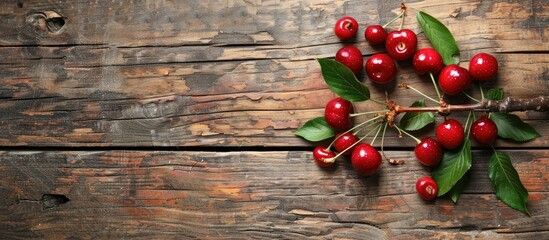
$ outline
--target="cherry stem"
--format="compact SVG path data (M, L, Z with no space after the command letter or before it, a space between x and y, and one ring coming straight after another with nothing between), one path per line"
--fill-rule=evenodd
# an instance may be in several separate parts
M357 131L356 132L355 136L361 131L365 129L366 128L368 128L377 123L378 122L371 122L371 123L363 127Z
M382 128L380 124L379 126L379 129L378 130L374 136L374 137L371 142L370 145L373 146L373 143L374 145L376 138L377 140L377 137L380 132Z
M400 20L400 26L398 26L398 27L399 32L402 28L403 23L404 25L404 17L402 17L402 20ZM404 14L405 11L406 13L406 9L405 9L403 10L402 11L403 16Z
M390 21L388 22L384 25L381 27L385 28L389 25L396 21L397 19L401 18L404 14L405 11L401 11L401 12L398 16L394 18Z
M385 106L386 104L380 101L373 99L368 99L371 101L377 104Z
M381 140L381 150L384 156L385 156L383 149L384 147L384 140L388 123L386 122L384 126L384 127Z
M411 86L407 85L406 87L415 91L421 95L434 102L438 104L441 102L439 101L438 101L428 96L417 89Z
M370 119L359 124L346 131L341 134L331 142L327 149L330 149L337 139L338 139L345 134L350 132L366 124L367 123L374 121L382 117L383 116L377 116L377 117Z
M396 125L393 126L400 132L402 132L406 134L406 135L414 139L416 142L417 143L419 144L421 141L416 137L402 129L401 129Z
M388 112L385 110L378 110L380 111L376 111L362 112L358 113L350 114L350 117L354 117L364 115L378 113Z
M389 124L387 121L384 126L384 127L381 140L381 153L385 159L386 160L391 164L395 165L399 165L404 164L404 162L403 160L399 160L391 159L387 157L384 151L384 140L387 128L387 127Z
M367 128L368 128L373 125L377 123L376 122L372 122L368 124L369 125L364 126L356 131L356 132L353 133L355 136L359 134L361 131Z
M359 139L360 140L356 142L361 142L365 140L366 138L370 136L371 133L377 129L378 129L378 126L380 129L381 124L380 124L376 126L369 131L366 135ZM353 146L352 144L351 148Z
M356 135L360 133L364 128L361 128L356 131L354 132L351 133L356 136ZM369 125L365 127L371 126ZM373 124L372 122L371 124Z
M480 102L480 101L474 98L465 92L463 92L464 95L470 99L478 103Z
M333 162L335 162L335 158L336 159L339 157L349 149L350 149L355 146L359 143L363 141L365 139L377 128L377 126L374 128L364 136L361 138L356 142L347 148L343 151L339 153L335 156L332 158L323 159L323 161L328 163ZM379 127L381 125L380 123Z
M384 126L384 127L381 139L381 151L383 155L386 159L389 159L385 156L384 149L384 140L388 123L386 122Z
M482 86L482 83L479 83L479 87L481 96L481 99L484 100L485 99Z
M429 75L432 81L434 87L436 91L438 98L441 99L441 95L435 80L434 76L432 72L429 72Z
M473 123L469 124L470 122L471 116L473 113L474 112L470 111L467 118L465 125L465 132L467 135L466 139L467 138L468 139L470 135L470 130L469 130L472 125L472 124Z

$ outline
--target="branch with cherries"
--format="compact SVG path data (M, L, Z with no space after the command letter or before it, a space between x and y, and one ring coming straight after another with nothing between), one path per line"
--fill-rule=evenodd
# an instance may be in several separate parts
M420 197L428 201L447 194L455 204L468 182L467 172L472 166L471 139L482 145L490 145L493 152L489 165L488 174L497 197L510 207L529 214L527 206L528 193L512 163L510 156L492 146L498 137L519 142L529 141L540 136L534 128L509 112L520 111L547 111L549 107L549 98L544 96L528 99L505 97L502 88L482 89L483 83L497 79L498 60L488 53L478 53L471 58L467 69L459 66L459 49L453 36L447 27L431 15L421 11L416 14L417 21L434 48L417 49L417 34L408 29L402 29L406 8L402 3L401 13L384 26L371 25L366 28L364 35L370 45L385 45L386 53L377 53L368 58L364 64L362 52L356 47L351 45L343 46L335 55L335 59L318 59L324 81L338 96L327 103L323 117L312 118L294 133L309 141L318 142L333 138L329 146L317 146L312 153L315 161L320 167L331 167L339 157L349 156L353 167L359 175L368 176L376 174L381 167L383 158L393 165L403 164L403 161L386 157L383 148L385 134L388 128L397 130L400 136L409 136L417 142L414 151L416 159L423 165L432 167L431 176L420 177L416 183L416 190ZM405 83L397 84L400 88L413 90L423 97L409 106L401 106L387 97L386 101L371 99L369 88L357 79L356 75L364 68L367 76L373 83L381 85L390 83L395 79L397 68L395 61L406 61L410 59L416 73L429 75L437 96L430 96ZM351 17L343 17L336 22L334 30L337 37L345 41L356 37L360 25ZM435 113L444 119L436 126L435 137L416 137L414 132L435 122ZM355 113L353 102L371 101L382 106L379 110ZM457 111L468 112L468 117L464 124L448 116ZM473 85L478 85L481 95L479 99L465 93ZM464 96L474 103L455 105L451 103L460 95ZM400 28L386 33L387 26L400 19ZM356 116L371 116L366 120L355 124ZM380 136L380 151L373 146ZM436 106L427 106L426 100L432 102ZM371 142L364 141L373 135Z

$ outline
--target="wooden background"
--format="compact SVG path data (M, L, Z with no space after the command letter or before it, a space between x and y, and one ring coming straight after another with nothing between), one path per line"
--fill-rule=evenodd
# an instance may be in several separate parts
M398 12L399 2L378 0L358 1L258 1L181 1L175 0L105 1L8 0L0 2L0 172L0 238L15 239L40 238L52 239L131 238L251 238L438 239L442 238L489 239L546 238L549 233L549 133L549 114L529 112L518 114L543 135L525 144L499 140L495 147L509 154L530 194L528 206L532 217L511 209L496 199L487 175L490 150L474 145L474 164L470 174L471 182L456 206L447 197L431 202L422 201L414 191L415 180L431 171L413 160L413 141L389 131L385 143L386 155L407 161L403 166L392 166L385 162L380 173L368 178L357 176L347 160L341 159L333 169L321 169L313 163L311 152L315 145L294 136L292 132L310 118L322 116L324 106L334 95L322 80L316 58L333 56L343 44L333 35L333 23L345 15L354 16L361 24L358 39L348 43L359 47L366 57L385 50L366 44L363 34L366 25L389 22ZM549 94L549 45L548 40L549 6L545 0L521 1L414 1L406 4L409 9L404 26L418 33L419 47L430 46L415 19L416 11L423 10L438 18L453 32L462 53L462 66L466 67L471 56L479 52L493 53L501 64L498 79L486 85L503 87L509 95L526 98ZM360 76L372 91L373 98L384 99L384 90L400 104L407 105L420 98L414 91L396 89L394 85L377 86ZM397 82L406 82L433 94L428 78L414 74L410 62L400 62ZM380 108L368 103L359 103L354 106L359 112ZM432 126L421 134L432 135ZM469 93L478 96L478 89L472 88Z

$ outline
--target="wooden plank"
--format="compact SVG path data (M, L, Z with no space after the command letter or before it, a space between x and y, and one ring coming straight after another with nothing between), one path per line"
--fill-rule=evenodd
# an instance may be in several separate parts
M32 1L23 2L3 1L0 6L0 33L0 66L0 146L250 146L311 146L291 133L307 120L321 115L326 102L334 96L322 81L315 58L333 56L342 43L332 34L332 23L343 15L355 16L361 24L387 22L398 9L398 2L370 1L288 1L281 3L250 1L224 1L220 4L213 1L152 1L104 3L84 1ZM547 16L547 7L539 1L454 1L442 4L427 1L408 4L410 11L404 26L420 32L413 16L418 9L422 9L441 19L453 32L462 51L463 67L473 54L482 51L495 53L501 65L498 80L485 87L500 86L515 97L530 97L549 94L549 82L547 78L547 52L549 48L544 20ZM426 92L433 92L428 80L413 73L409 62L399 63L398 82L406 81ZM392 99L406 106L419 98L417 94L387 86ZM528 113L521 115L540 132L548 132L547 114ZM65 26L55 33L41 22L41 14L54 14L64 17ZM549 144L547 135L523 145L507 142L498 143L505 147L543 147ZM355 41L366 57L383 49L370 47L361 36ZM384 87L374 86L362 75L359 77L371 87L375 99L384 99ZM387 137L386 146L403 146L394 132ZM357 110L366 111L378 106L360 103ZM419 33L420 47L428 46L425 36ZM470 93L479 96L476 87ZM414 144L408 140L404 140L404 144Z
M205 238L310 238L387 239L416 238L435 239L452 237L466 239L492 239L543 238L549 230L548 200L549 152L542 150L507 150L530 195L528 204L532 217L506 207L495 197L487 175L490 150L473 152L474 164L470 173L471 182L456 206L445 198L426 203L415 194L414 185L417 178L429 174L429 170L414 160L412 151L389 151L387 155L408 161L402 166L392 166L385 162L379 175L367 178L357 176L348 161L342 159L334 169L324 170L316 166L310 152L221 152L103 151L49 152L8 151L0 153L0 214L0 235L7 238L139 238L143 239L192 237ZM70 200L63 204L50 200L44 204L44 194L62 195Z

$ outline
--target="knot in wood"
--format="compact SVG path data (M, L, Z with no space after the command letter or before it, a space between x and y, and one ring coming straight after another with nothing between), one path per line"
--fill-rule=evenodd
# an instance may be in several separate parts
M40 31L47 32L55 34L61 32L66 24L66 18L54 11L45 11L41 12L33 12L29 13L26 19L27 23L31 25L36 29Z
M450 113L451 112L450 105L446 103L443 99L440 99L440 107L437 112L438 112L439 115L444 116L448 116Z

